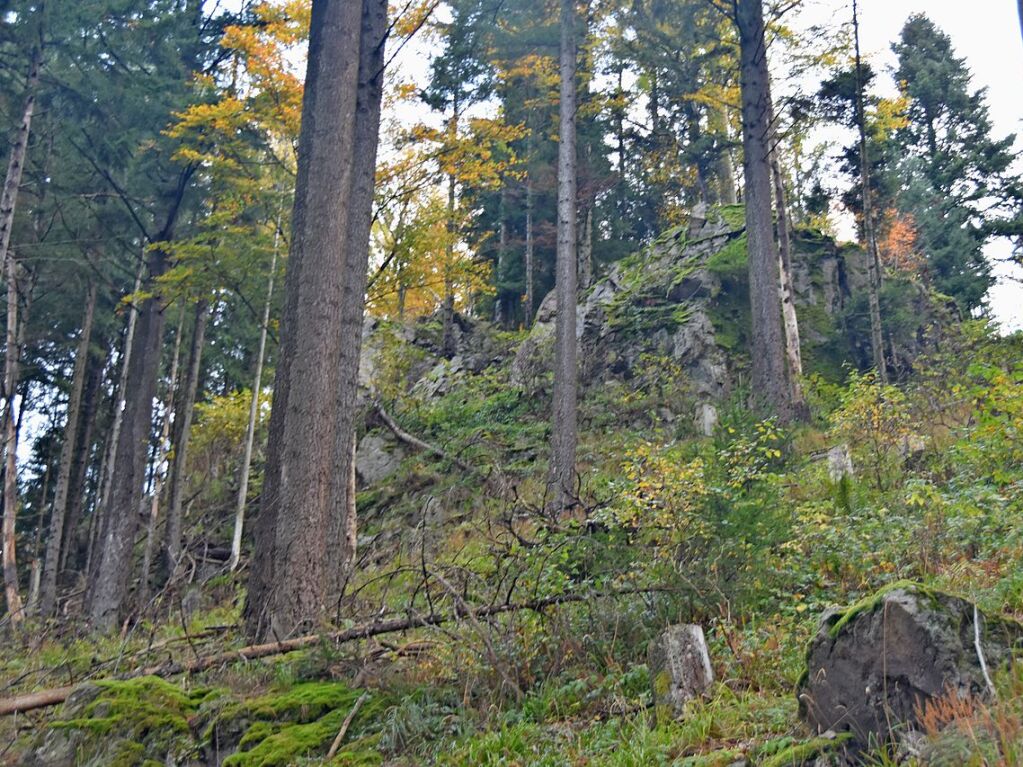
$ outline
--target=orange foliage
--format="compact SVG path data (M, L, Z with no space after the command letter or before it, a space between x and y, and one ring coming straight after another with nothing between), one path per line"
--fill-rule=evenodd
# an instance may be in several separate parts
M905 273L919 275L925 271L925 261L917 246L917 232L914 218L910 214L906 214L890 209L885 212L882 227L882 235L878 242L879 253L883 264L890 269Z

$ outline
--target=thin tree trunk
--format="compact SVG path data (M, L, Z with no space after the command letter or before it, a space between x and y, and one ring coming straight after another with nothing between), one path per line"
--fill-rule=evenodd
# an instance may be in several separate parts
M593 278L593 231L594 223L593 214L594 200L589 200L582 218L581 234L579 248L578 289L582 291L587 289L591 286Z
M792 277L791 222L787 205L784 181L779 154L779 137L772 100L769 115L771 126L770 162L777 222L780 282L779 287L782 306L783 325L786 355L788 364L788 375L793 405L800 416L808 415L801 380L803 372L801 354L800 335L795 305Z
M149 600L150 580L159 514L163 491L164 467L169 450L171 434L171 425L174 417L177 392L181 345L184 331L185 307L183 303L180 309L163 412L160 437L153 463L153 485L149 504L146 540L139 582L139 592L137 604L144 606Z
M442 308L442 352L449 357L454 355L456 345L454 335L454 288L452 276L454 257L454 237L456 225L455 218L457 207L457 182L453 173L448 175L447 226L447 237L444 273L444 294ZM449 126L449 137L453 143L457 137L459 114L459 105L457 95L453 100L453 111Z
M726 205L734 205L737 201L734 167L729 146L731 141L728 131L728 121L727 108L723 106L710 106L708 110L709 129L720 136L724 145L721 149L716 164L717 187L720 203Z
M577 209L576 103L577 99L576 70L575 8L573 0L561 0L560 85L560 115L558 173L558 228L556 271L557 315L555 349L555 372L552 433L551 488L554 494L554 510L560 512L571 506L575 495L576 470L577 390L578 383L576 310L577 306Z
M90 355L81 417L82 425L78 448L76 449L72 472L58 573L58 584L62 573L66 573L73 553L77 557L80 551L78 538L79 528L86 502L86 497L88 471L92 456L93 439L102 393L103 377L108 351L104 340L98 344L103 350L102 356Z
M30 585L26 608L27 612L34 613L39 604L42 570L42 531L45 521L45 515L51 475L51 469L49 456L47 456L36 523L32 558L30 564Z
M33 50L24 94L25 98L20 122L11 144L9 160L2 193L0 193L0 264L6 265L19 189L26 159L38 85L42 56L42 46L37 44Z
M126 373L123 382L120 430L108 464L109 481L107 502L103 504L103 516L96 540L95 572L89 593L89 620L92 628L109 632L119 623L131 583L133 552L139 521L139 511L151 438L153 404L157 391L163 335L165 306L156 281L167 268L167 254L160 244L169 240L176 212L172 212L167 225L152 250L149 260L150 284L154 294L146 298L139 312L130 355L126 355Z
M139 316L137 302L133 299L130 304L121 362L121 370L116 391L112 423L100 468L100 481L98 501L94 510L90 528L89 547L86 562L87 579L91 588L96 575L95 570L100 560L95 556L97 544L102 541L106 531L111 490L115 482L114 467L116 463L127 400L129 377L135 345L135 339ZM146 268L146 259L144 253L140 258L132 295L137 296L141 288Z
M313 5L291 242L261 510L255 525L255 548L245 609L245 626L250 636L284 638L325 618L333 583L342 576L344 530L347 519L358 358L360 350L367 259L386 27L386 4L381 0L365 0L361 3L314 0Z
M187 376L180 401L175 407L174 450L166 528L166 558L168 579L173 580L180 566L183 518L183 508L188 447L201 369L201 361L210 306L206 300L199 300L196 305Z
M262 385L262 377L277 263L279 252L281 217L278 213L274 236L273 249L259 340L243 457L240 473L239 488L236 503L236 512L229 569L233 571L237 568L240 558L249 483L249 475L259 414L259 404Z
M783 422L790 422L796 415L788 381L782 324L782 309L779 290L779 259L774 240L772 216L772 189L769 150L771 136L768 67L761 0L737 0L735 20L739 31L745 189L745 212L748 243L750 293L752 322L752 374L754 391L764 398Z
M885 354L880 306L881 269L878 244L876 238L870 181L870 170L867 140L859 30L858 4L857 0L853 0L853 11L856 79L857 91L857 121L859 137L861 183L863 210L863 232L868 251L868 301L871 330L871 343L874 362L880 382L887 383L888 374Z
M4 382L5 406L3 420L3 443L4 465L2 540L3 551L2 564L7 608L12 626L17 628L24 619L22 601L19 593L16 550L16 524L18 508L17 475L17 427L14 409L19 376L18 309L17 264L12 250L8 248L6 254L7 306L7 319Z
M507 277L508 230L507 219L508 195L507 182L502 180L499 210L498 252L497 256L495 308L495 325L506 326L509 319L507 296L505 285Z
M40 611L43 616L48 617L53 615L56 602L57 582L60 569L61 550L68 507L72 469L78 447L78 436L81 419L81 407L88 366L91 340L97 297L97 285L93 283L89 286L85 315L76 354L63 441L61 449L53 507L51 514L42 581Z
M532 179L527 170L526 187L526 203L525 262L524 266L525 272L525 289L526 293L525 300L525 325L528 329L533 324L535 309L535 274L534 207Z

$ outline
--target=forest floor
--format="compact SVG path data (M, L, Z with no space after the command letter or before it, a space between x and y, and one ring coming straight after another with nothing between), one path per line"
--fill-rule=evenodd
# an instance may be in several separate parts
M540 398L508 386L506 366L460 376L429 398L382 386L394 418L446 456L400 447L379 420L370 429L401 456L396 472L360 493L361 555L338 625L299 651L259 658L225 657L195 674L169 674L168 663L186 664L245 646L238 626L245 574L212 571L202 584L164 592L143 619L115 638L61 636L52 626L33 625L0 655L0 697L79 684L64 707L35 710L0 720L0 764L358 765L658 765L808 765L827 744L814 739L799 719L794 687L805 668L805 649L825 608L854 602L887 583L907 579L968 597L990 613L1023 619L1023 338L1001 338L977 323L946 329L941 343L896 387L850 372L844 382L809 381L812 423L789 429L750 415L738 390L711 436L700 436L689 418L667 417L692 408L673 387L671 365L654 362L626 386L594 385L582 397L581 511L553 518L543 510L548 419ZM678 722L653 722L646 645L665 625L699 622L706 632L717 682ZM1023 751L1023 673L999 674L999 698L955 713L964 724L950 737L948 764L1011 765ZM428 619L439 624L337 644L327 634L384 619ZM835 445L848 445L856 474L834 482L826 455ZM405 377L410 361L390 352L395 382ZM897 755L879 751L873 764L895 764ZM522 338L506 333L494 342L509 348ZM514 602L538 609L492 610Z

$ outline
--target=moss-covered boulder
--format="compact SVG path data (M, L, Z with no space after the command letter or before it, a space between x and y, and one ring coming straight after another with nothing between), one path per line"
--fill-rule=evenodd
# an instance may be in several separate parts
M134 767L138 765L163 765L172 767L192 764L198 746L189 722L203 703L218 693L207 689L184 691L178 686L154 677L144 677L125 681L107 680L85 684L77 688L64 704L59 716L45 727L22 763L30 767Z
M912 729L923 706L942 695L985 696L991 692L990 675L1010 662L1017 650L1023 649L1023 626L1000 617L986 616L967 600L909 583L897 583L846 609L826 612L807 654L807 672L798 689L801 716L816 732L848 732L851 737L846 747L852 759L871 746L889 742Z

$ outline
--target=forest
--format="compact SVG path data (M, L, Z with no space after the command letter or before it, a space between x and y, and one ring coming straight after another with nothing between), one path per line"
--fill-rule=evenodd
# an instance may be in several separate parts
M0 765L223 767L310 765L573 767L1023 766L1023 331L1001 320L1023 307L1023 141L1004 128L1007 108L939 17L984 18L1008 69L1023 61L1023 2L935 3L927 14L858 0L0 0L0 131L4 132L0 228L4 321L1 423ZM877 51L879 17L896 13L899 31Z

